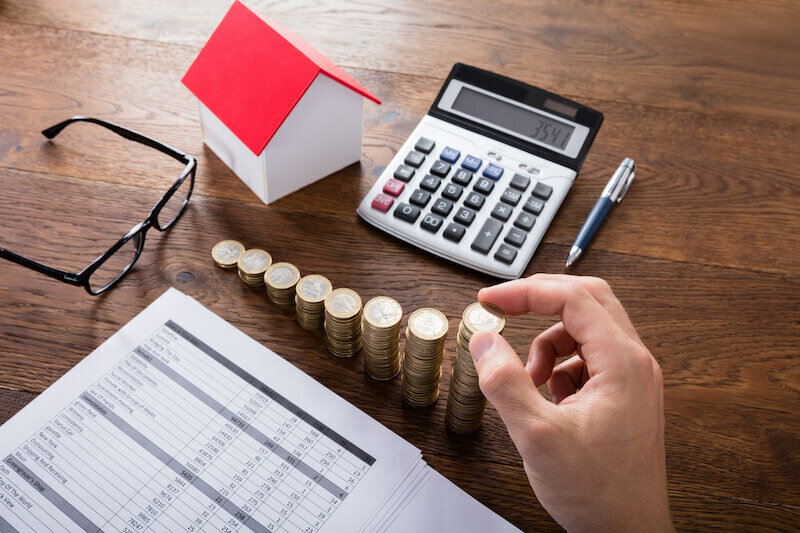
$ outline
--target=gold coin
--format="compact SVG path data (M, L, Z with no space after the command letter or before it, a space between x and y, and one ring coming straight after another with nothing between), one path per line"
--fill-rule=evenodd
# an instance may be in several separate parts
M432 341L440 339L447 335L449 326L447 318L444 314L437 310L432 308L422 308L413 312L409 318L408 322L408 326L412 334L421 340L428 341Z
M402 317L402 308L398 302L391 298L383 296L379 296L368 301L363 310L365 320L372 326L379 328L390 328L399 324Z
M274 288L279 289L287 289L293 287L297 283L300 278L300 272L293 264L285 262L279 262L271 265L265 274L265 281Z
M361 311L362 304L360 296L353 290L345 288L339 288L332 291L325 299L325 310L333 317L339 319L346 319L354 317Z
M332 290L332 284L326 277L316 274L313 274L302 277L298 282L295 290L301 299L308 303L315 303L324 301L325 299Z
M503 312L497 307L491 304L477 302L468 306L464 312L462 319L463 323L471 332L482 331L489 331L500 332L504 329L506 321Z
M269 253L260 249L251 249L245 251L238 260L238 266L239 270L248 275L262 275L272 263L272 259Z
M234 240L224 240L217 243L212 249L212 257L216 264L223 268L232 268L236 267L239 259L246 249L243 244Z

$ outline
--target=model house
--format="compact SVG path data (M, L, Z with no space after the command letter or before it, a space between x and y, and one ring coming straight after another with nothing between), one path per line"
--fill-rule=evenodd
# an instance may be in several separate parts
M236 0L184 76L182 82L197 98L204 141L265 203L269 203L359 160L362 146L363 98L381 102L351 77L298 36L275 23L257 15L240 2Z

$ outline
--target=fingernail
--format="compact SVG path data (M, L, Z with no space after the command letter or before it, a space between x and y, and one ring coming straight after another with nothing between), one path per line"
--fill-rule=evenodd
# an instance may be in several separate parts
M494 345L494 339L492 333L480 332L474 335L470 341L470 351L475 362L478 362L485 352L486 352Z

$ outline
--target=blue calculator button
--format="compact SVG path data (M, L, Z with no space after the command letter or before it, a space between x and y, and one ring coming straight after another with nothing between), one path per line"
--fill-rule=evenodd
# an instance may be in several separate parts
M503 174L504 169L501 167L494 164L490 164L483 170L483 176L494 180L498 180Z
M460 151L457 150L450 147L446 147L442 152L440 156L441 159L450 163L455 163L459 159L460 155Z
M482 164L482 159L471 155L467 155L464 159L461 165L464 168L473 172L478 170Z

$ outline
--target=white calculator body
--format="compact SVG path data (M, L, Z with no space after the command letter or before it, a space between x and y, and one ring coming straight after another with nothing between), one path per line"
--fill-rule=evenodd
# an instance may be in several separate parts
M469 66L456 63L428 113L420 122L359 205L358 214L367 222L409 243L446 259L499 278L513 279L521 276L571 187L602 122L602 114L567 99L521 82Z

